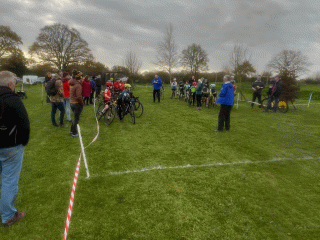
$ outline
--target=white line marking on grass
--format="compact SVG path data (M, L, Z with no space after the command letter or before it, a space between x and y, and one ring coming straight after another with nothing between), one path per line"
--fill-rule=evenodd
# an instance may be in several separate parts
M93 174L92 177L105 177L111 175L119 175L131 173L140 173L150 171L158 170L175 169L194 168L203 167L224 166L230 165L251 164L271 163L275 162L294 161L320 160L320 157L315 158L313 157L305 157L303 158L298 158L294 159L290 158L275 158L270 160L260 161L249 161L251 160L233 162L227 163L223 163L219 162L215 163L210 163L198 165L189 165L191 164L176 166L168 167L159 165L154 167L138 169L129 170L116 172L111 172L108 174L102 174L104 175L98 174Z

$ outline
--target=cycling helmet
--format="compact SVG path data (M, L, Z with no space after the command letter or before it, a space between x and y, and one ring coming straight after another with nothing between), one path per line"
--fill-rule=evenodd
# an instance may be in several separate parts
M176 81L176 78L174 78L173 81Z
M217 85L214 84L210 84L210 88L213 88Z
M113 86L113 84L110 80L106 82L106 86L109 87Z
M125 84L125 88L131 88L131 85L129 84Z

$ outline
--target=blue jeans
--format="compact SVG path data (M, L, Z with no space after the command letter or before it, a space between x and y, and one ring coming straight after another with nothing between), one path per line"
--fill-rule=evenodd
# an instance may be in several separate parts
M18 183L23 159L24 149L24 145L18 145L18 146L7 148L0 148L0 173L2 177L1 199L0 202L0 211L2 220L2 224L8 222L14 215L17 211L14 206L14 202L18 191Z
M64 98L64 105L66 112L67 116L67 120L70 121L71 121L71 111L70 102L70 98Z
M63 102L52 102L52 107L51 116L52 124L55 125L56 125L55 115L58 108L60 112L60 125L64 124L63 123L64 116L65 112L65 110Z
M279 99L280 98L276 97L273 96L269 98L267 105L267 109L271 109L271 105L272 101L275 101L273 108L273 111L276 112L278 108Z

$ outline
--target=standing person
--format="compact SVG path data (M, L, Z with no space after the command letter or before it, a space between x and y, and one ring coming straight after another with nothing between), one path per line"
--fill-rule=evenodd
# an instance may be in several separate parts
M230 81L230 77L231 76L227 75L223 77L223 84L220 92L219 97L217 100L217 104L221 104L218 120L218 128L213 131L218 132L223 131L224 127L227 132L230 128L230 115L233 103L234 97L234 90L232 85Z
M70 98L71 108L74 114L74 119L72 123L71 128L70 134L74 137L78 137L77 124L78 124L80 120L80 116L83 109L82 87L81 83L82 73L75 70L73 70L73 78L69 81L70 87Z
M70 76L68 72L63 72L62 76L63 88L63 93L64 97L63 101L67 117L67 120L70 124L71 122L71 114L70 97L70 86L69 84Z
M58 127L57 123L56 122L55 115L57 111L57 108L60 112L60 127L64 127L64 122L63 124L64 119L65 109L63 102L64 101L63 86L62 80L61 80L59 75L55 75L54 79L50 81L53 81L52 84L56 91L56 94L49 97L52 104L51 115L52 125L56 127ZM50 84L49 82L47 85Z
M274 78L274 82L273 86L271 90L271 94L269 99L268 102L267 106L267 110L271 109L271 105L272 101L275 101L274 108L273 107L273 112L276 112L278 108L279 98L280 95L282 91L282 84L280 80L280 76L278 75Z
M202 97L203 84L201 79L198 80L198 86L197 84L195 95L196 93L197 106L197 110L201 110L202 104L201 105Z
M52 75L49 71L45 77L44 86L45 89L47 83L51 80L52 80ZM48 95L46 95L46 102L49 103L50 103L50 100Z
M237 89L235 78L234 80L234 76L231 76L231 83L233 87L234 91L235 94Z
M255 100L257 99L255 98L258 98L259 106L260 109L261 107L262 102L261 99L261 92L265 85L264 84L261 80L261 78L259 75L257 79L254 83L253 81L252 86L253 94L251 106L253 108Z
M195 86L196 84L195 76L192 76L189 82L190 86L192 85Z
M89 79L89 76L85 76L85 77L82 83L82 88L84 100L84 105L89 105L89 100L91 92L91 83Z
M96 97L97 99L100 95L102 86L101 75L99 75L95 78L94 82L95 80L96 88Z
M172 84L171 82L171 87L172 93L171 98L175 97L176 98L177 83L176 78L174 78Z
M29 140L30 132L30 125L28 115L23 103L18 95L14 94L14 90L16 86L16 76L12 72L6 71L2 71L0 74L0 118L0 174L2 177L1 191L0 208L2 223L5 227L8 227L22 219L27 214L24 212L18 212L14 206L15 199L18 192L18 185L24 153L24 149Z
M93 101L94 95L96 91L96 84L93 77L90 81L91 87L90 100L90 104L93 104Z
M154 76L156 77L152 80L153 88L153 102L155 102L156 96L157 94L159 104L160 102L160 90L162 86L162 82L161 78L157 75Z

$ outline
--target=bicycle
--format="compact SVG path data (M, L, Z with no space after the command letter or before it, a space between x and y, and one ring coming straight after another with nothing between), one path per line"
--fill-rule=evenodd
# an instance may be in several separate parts
M184 89L182 88L180 88L179 93L179 100L180 100L184 99L185 95L184 93Z
M139 99L139 97L134 97L134 95L131 99L131 101L132 101L135 113L135 117L140 118L143 113L143 106Z
M118 114L117 114L121 122L122 121L125 119L133 124L135 124L135 117L134 108L135 108L132 101L128 101L130 102L125 103L121 106L122 110L120 112L119 109L120 106L117 106ZM121 116L119 115L120 113L121 115ZM126 117L127 116L129 117Z
M262 100L261 105L262 109L264 109L266 111L270 110L273 111L274 109L275 103L274 99L271 103L270 109L268 109L268 102L270 98L271 97L266 97ZM289 106L288 107L288 102L283 100L279 100L278 106L278 110L283 113L284 113L288 112Z
M103 112L104 107L105 109L105 104L104 102L100 102L98 109L96 113L97 120L100 121L103 117L105 124L109 125L113 122L115 115L115 107L113 103L114 102L110 102L109 107L107 111Z

